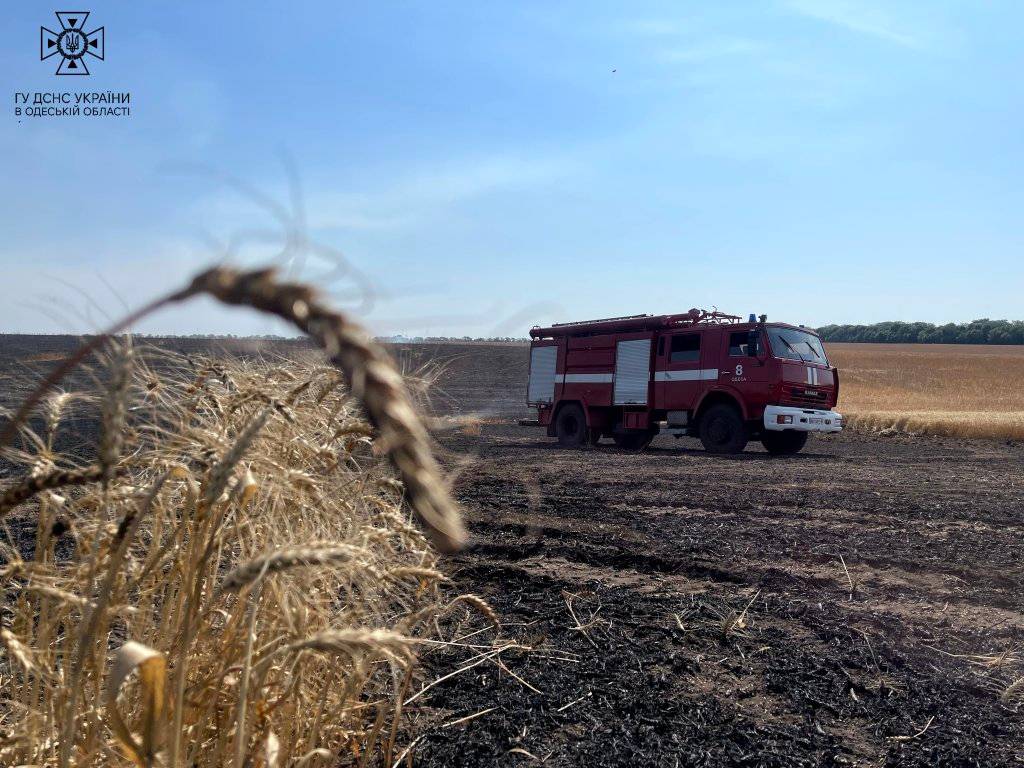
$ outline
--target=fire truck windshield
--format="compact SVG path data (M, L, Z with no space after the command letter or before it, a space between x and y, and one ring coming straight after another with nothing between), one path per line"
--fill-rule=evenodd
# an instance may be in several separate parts
M794 329L778 327L768 327L767 331L772 351L775 357L824 364L828 363L824 350L818 337L810 333Z

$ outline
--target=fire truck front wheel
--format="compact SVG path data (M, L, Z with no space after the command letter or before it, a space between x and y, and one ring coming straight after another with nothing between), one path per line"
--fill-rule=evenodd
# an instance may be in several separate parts
M565 405L560 409L556 418L555 430L559 444L564 447L579 447L588 442L588 429L586 422L585 415L581 406L573 402Z
M766 431L760 440L768 453L775 455L792 455L797 453L805 446L808 436L807 432L788 430L784 431Z
M711 407L700 417L699 436L706 451L710 453L729 454L741 453L747 444L749 435L745 424L739 411L733 406L722 403Z

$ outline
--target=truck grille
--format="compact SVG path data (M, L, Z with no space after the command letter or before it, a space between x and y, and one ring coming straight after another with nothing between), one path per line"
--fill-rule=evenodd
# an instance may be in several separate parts
M785 391L786 399L795 403L818 406L824 405L829 400L829 392L825 390L815 389L805 386L796 385L798 386L786 386Z

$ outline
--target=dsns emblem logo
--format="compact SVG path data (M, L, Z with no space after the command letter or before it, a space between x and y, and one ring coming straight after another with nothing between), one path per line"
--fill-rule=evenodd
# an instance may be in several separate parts
M61 11L55 13L61 25L60 31L54 31L42 26L40 33L40 56L42 61L58 54L61 58L56 75L90 75L85 59L87 54L100 60L104 60L104 28L100 27L90 32L85 32L85 24L90 12Z

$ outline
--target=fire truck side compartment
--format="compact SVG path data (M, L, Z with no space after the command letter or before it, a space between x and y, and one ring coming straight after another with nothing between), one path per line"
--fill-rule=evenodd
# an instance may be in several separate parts
M616 356L614 378L613 405L647 405L649 384L651 379L651 338L619 341L616 346Z
M528 390L528 403L553 403L556 378L556 366L558 347L553 345L546 346L536 346L531 349Z

